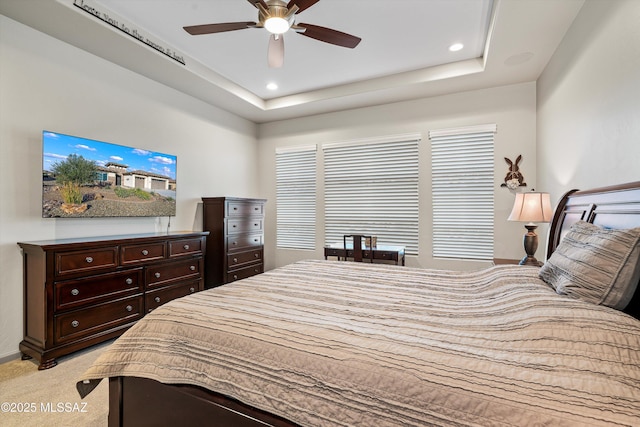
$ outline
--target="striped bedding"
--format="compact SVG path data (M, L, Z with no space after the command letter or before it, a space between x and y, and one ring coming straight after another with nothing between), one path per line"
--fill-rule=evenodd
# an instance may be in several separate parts
M77 383L81 395L86 395L103 378L115 376L138 376L169 383L190 384L205 387L305 426L529 426L639 425L640 421L640 321L614 310L559 296L537 277L538 268L502 265L475 272L442 271L362 263L312 260L300 262L250 278L175 300L150 313L111 345Z

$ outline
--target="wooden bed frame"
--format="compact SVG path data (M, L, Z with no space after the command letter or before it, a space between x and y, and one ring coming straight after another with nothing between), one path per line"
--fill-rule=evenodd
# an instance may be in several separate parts
M109 427L123 426L196 425L207 425L240 427L259 426L290 427L298 425L291 422L206 389L188 385L169 385L148 379L133 377L116 377L109 380ZM640 181L626 184L584 191L572 190L564 195L557 206L549 232L547 258L551 255L572 224L579 220L583 220L610 228L625 228L640 227ZM640 319L640 285L625 312Z

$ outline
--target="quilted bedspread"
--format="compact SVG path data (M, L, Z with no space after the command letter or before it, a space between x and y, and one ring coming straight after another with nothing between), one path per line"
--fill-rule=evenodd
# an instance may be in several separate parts
M151 312L112 344L78 382L78 390L83 397L103 378L117 376L145 377L169 384L193 384L215 391L305 426L506 426L510 425L607 426L640 425L640 321L620 312L560 296L537 277L538 268L503 265L473 272L444 271L364 263L313 260L299 262L233 283L175 300Z

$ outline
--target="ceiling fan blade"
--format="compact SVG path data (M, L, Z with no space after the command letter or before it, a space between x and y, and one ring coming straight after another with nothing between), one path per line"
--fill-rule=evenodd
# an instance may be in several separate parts
M231 31L254 27L258 24L252 22L248 22L237 22L227 23L209 24L190 26L183 27L185 31L192 35L198 35L215 33Z
M299 9L296 13L299 13L303 11L317 3L320 0L291 0L287 5L287 9L291 9L292 5L297 5Z
M361 38L339 31L315 25L301 23L296 26L305 28L305 31L299 33L305 36L328 43L349 48L354 48L361 42Z
M279 68L283 66L284 60L284 40L283 35L272 34L269 39L268 52L268 64L269 68Z
M264 0L248 0L253 6L257 8L257 3L260 3L264 8L268 10L268 6L265 2Z

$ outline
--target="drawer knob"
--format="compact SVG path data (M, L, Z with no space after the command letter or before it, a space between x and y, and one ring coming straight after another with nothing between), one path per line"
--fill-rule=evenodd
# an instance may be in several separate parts
M191 271L195 271L196 270L196 266L192 265L189 267Z
M232 244L233 245L237 245L237 241L233 241Z
M257 273L258 273L261 271L257 268L256 268L253 270Z
M160 278L161 274L158 272L157 272L153 275L157 278Z
M86 257L85 260L87 263L91 263L93 262L93 258L91 257Z
M156 303L160 303L161 300L160 297L156 296L154 299L154 300Z
M195 288L194 287L190 287L189 289L191 293L194 293L195 292Z
M238 276L234 274L233 277L234 280L237 280L238 278Z
M134 281L130 278L128 278L125 280L126 284L131 285L133 282Z
M187 244L186 244L182 247L186 250L189 250L190 248L191 247Z
M145 249L141 251L142 255L147 256L149 253L149 251Z
M233 224L232 227L232 228L236 228L237 226L237 224Z
M239 209L237 207L233 207L233 210L236 211Z
M127 312L131 312L133 309L134 308L130 305L127 305L125 309L126 309Z
M75 320L74 319L71 323L71 324L73 328L77 328L79 325L79 321Z
M257 211L259 210L259 207L254 207L254 210Z
M259 242L259 239L255 238L254 241L255 242Z
M238 259L237 258L233 258L233 262L236 263L238 262Z
M73 296L77 296L79 294L79 290L75 288L71 290L71 293Z
M259 253L255 253L254 256L255 258L259 258Z
M254 226L257 227L258 227L259 224L258 223L254 223Z

